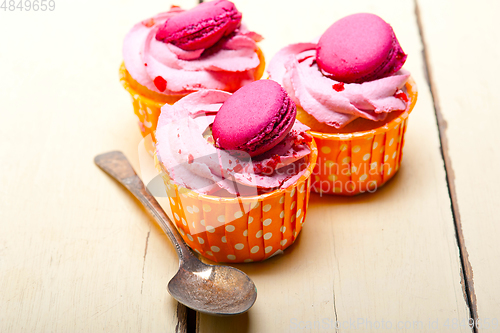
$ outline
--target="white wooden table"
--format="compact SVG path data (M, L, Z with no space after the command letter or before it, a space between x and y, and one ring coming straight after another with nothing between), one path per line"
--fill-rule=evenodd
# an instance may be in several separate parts
M394 179L376 193L349 198L312 195L305 226L297 242L282 255L258 264L234 265L249 274L258 287L258 300L249 312L236 317L213 317L194 313L177 304L166 291L166 284L178 269L175 251L162 231L132 197L92 163L94 155L111 150L122 150L139 169L138 146L141 138L134 119L130 99L117 80L123 38L132 24L177 4L190 9L197 0L159 1L79 1L55 0L55 11L20 11L0 8L0 95L1 105L0 154L0 332L307 332L500 332L500 247L497 239L500 232L500 155L497 124L500 120L500 45L500 2L491 0L464 1L426 0L294 1L234 0L248 26L266 37L261 45L268 60L283 46L317 37L334 21L353 12L377 13L392 25L405 52L409 54L405 68L411 71L419 87L419 99L409 121L402 167Z

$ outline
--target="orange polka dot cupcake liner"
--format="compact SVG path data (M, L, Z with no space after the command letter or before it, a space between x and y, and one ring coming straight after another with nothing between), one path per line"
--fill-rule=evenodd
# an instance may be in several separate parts
M409 116L416 102L418 93L414 80L410 77L406 84L406 88L410 102L407 110L398 117L378 128L366 131L341 134L335 134L310 131L317 145L318 151L318 158L313 177L312 190L321 194L333 194L349 196L367 192L373 192L393 177L400 167L403 154L404 138Z
M312 151L309 157L308 166L304 174L292 185L284 189L280 189L261 195L249 197L220 197L202 194L173 183L168 174L164 172L155 155L155 163L163 178L173 217L173 221L187 245L196 252L213 261L235 263L261 261L280 253L292 244L297 238L305 221L310 193L311 181L311 176L314 169L318 154L315 144L311 142Z
M122 63L119 70L120 81L122 85L132 97L132 103L138 126L141 133L144 137L151 135L153 142L156 142L155 133L157 127L157 123L161 112L161 107L166 104L173 104L185 95L167 96L161 96L161 100L155 99L155 95L160 95L156 93L148 91L147 87L140 87L138 83L133 80L125 67L124 63Z

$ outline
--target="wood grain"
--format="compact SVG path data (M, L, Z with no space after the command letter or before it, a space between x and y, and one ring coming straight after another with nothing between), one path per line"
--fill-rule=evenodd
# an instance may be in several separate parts
M54 12L1 12L0 92L2 103L1 113L3 122L0 138L0 332L186 332L186 312L166 293L166 284L177 270L177 257L167 238L149 215L129 193L94 165L93 158L99 153L118 149L123 151L138 169L137 149L140 138L129 96L119 83L118 76L123 38L134 23L171 7L169 1L89 1L68 3L57 1ZM196 0L175 2L186 7L194 6Z
M186 311L166 293L166 284L178 269L175 251L161 230L133 198L92 163L96 153L121 149L139 169L138 145L141 138L134 122L130 98L117 81L123 36L134 23L169 8L171 1L91 1L70 3L57 2L55 12L1 12L0 27L0 88L2 124L0 137L0 332L86 332L90 331L131 332L187 332ZM260 294L254 307L244 315L229 318L198 316L197 332L302 332L335 331L335 321L340 324L339 332L379 332L390 324L393 331L420 332L469 332L468 327L453 327L454 322L467 321L470 311L462 289L461 262L432 98L426 78L423 50L413 1L291 1L235 0L249 27L265 36L262 46L268 61L285 44L317 38L334 20L355 12L374 12L390 22L409 57L405 67L411 71L419 87L419 100L409 122L402 166L397 176L376 194L347 198L312 196L305 228L297 243L282 255L261 263L236 266L252 276ZM447 140L447 169L456 176L448 180L455 189L455 219L459 215L463 242L473 274L474 303L479 320L498 319L500 292L496 287L500 254L495 238L499 231L498 216L499 182L494 169L500 162L494 125L498 122L498 59L499 4L492 1L456 2L417 0L435 101L448 126L441 129ZM196 0L179 0L174 3L187 8L195 5Z
M249 27L265 36L262 46L267 60L282 47L290 43L310 40L318 36L337 19L354 12L372 12L381 16L393 26L404 50L410 55L405 67L411 71L419 88L419 100L409 122L402 166L395 178L373 195L365 195L349 198L312 195L306 223L297 243L282 255L264 262L237 266L253 277L259 292L257 302L248 313L239 317L224 319L200 315L199 332L311 332L328 331L351 332L377 332L391 330L413 332L427 332L434 329L440 332L471 332L468 327L452 327L454 321L467 323L469 312L461 283L461 264L448 192L432 98L425 76L422 46L413 1L359 1L355 2L289 1L286 7L275 1L235 1Z
M499 46L493 42L500 39L498 16L500 6L497 2L483 1L474 2L473 6L463 1L456 2L452 5L419 0L420 16L424 34L436 105L441 117L441 130L444 143L443 150L449 175L450 188L454 199L455 218L460 238L472 309L479 322L478 332L500 329L500 290L495 287L498 283L499 268L494 264L500 261L500 250L497 245L496 235L500 232L498 213L499 191L500 182L497 176L497 167L500 162L500 154L497 148L496 125L500 119L497 109L500 101L497 91L500 87L497 78L500 73L498 62Z

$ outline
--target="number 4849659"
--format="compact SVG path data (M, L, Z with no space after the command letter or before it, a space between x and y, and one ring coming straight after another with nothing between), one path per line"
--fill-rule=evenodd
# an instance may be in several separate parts
M16 2L15 0L4 0L0 6L0 9L12 11L32 11L30 10L37 11L55 11L55 0L20 0Z

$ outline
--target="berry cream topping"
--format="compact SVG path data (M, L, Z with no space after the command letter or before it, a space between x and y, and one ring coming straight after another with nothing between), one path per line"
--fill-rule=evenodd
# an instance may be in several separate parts
M257 44L262 38L259 34L250 31L240 22L241 15L228 0L216 0L198 6L188 11L173 6L169 12L159 14L135 25L124 39L123 56L126 69L135 81L153 91L168 95L180 95L207 88L234 91L240 87L255 80L255 74L260 62Z
M268 70L270 78L282 84L293 100L318 121L338 129L343 127L357 118L361 117L375 121L383 121L391 111L404 111L409 103L403 90L404 86L411 74L407 71L402 69L390 76L361 83L346 83L337 81L323 74L316 63L316 43L301 43L290 45L279 51L270 62Z
M203 194L233 195L255 195L268 192L277 188L286 188L295 182L306 171L308 164L308 156L311 152L309 147L312 137L306 132L309 128L297 121L282 141L266 152L253 157L240 151L236 152L216 148L211 132L211 127L217 113L223 104L232 94L226 92L213 90L204 90L188 95L172 105L166 105L162 107L162 112L159 119L157 133L157 155L162 166L174 183L193 190Z

